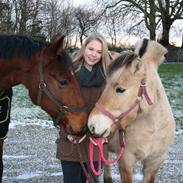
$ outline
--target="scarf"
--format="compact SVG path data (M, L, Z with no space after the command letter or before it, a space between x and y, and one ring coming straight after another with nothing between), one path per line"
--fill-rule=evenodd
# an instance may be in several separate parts
M96 64L92 67L92 71L89 71L83 64L81 67L78 73L77 74L77 78L81 87L100 87L104 84L105 80L104 75L102 72L101 64L98 63Z

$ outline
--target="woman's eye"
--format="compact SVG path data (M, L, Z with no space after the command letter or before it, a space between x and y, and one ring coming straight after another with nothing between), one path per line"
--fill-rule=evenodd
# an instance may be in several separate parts
M93 48L89 48L90 52L91 51L95 50Z
M102 52L97 52L97 54L102 55Z
M121 87L117 87L116 89L116 93L122 93L126 91L127 90Z

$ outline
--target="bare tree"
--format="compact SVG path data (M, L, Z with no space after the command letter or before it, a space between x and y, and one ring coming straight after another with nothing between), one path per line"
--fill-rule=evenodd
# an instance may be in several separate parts
M118 41L117 35L121 34L121 30L123 25L123 15L118 13L119 12L112 10L114 9L109 9L109 11L105 11L105 14L103 14L103 24L102 26L105 31L103 32L107 32L107 34L110 38L111 42L111 46L116 46L117 44L117 39Z
M125 16L128 16L129 18L129 14L133 15L136 20L132 22L134 24L132 25L131 26L130 31L131 31L142 24L142 22L144 22L146 27L149 31L149 36L151 39L155 39L156 37L156 27L158 23L158 21L156 18L156 12L157 10L156 5L154 0L115 0L117 1L112 1L112 3L104 3L106 4L105 8L105 12L108 9L112 8L120 14L123 14L125 20Z
M28 22L30 15L30 6L31 8L30 3L30 1L28 0L19 0L19 9L20 13L19 20L19 33L22 34L26 35L27 33L27 28Z
M43 14L45 21L45 32L47 32L47 35L48 39L51 39L53 35L57 33L58 28L58 24L60 15L59 4L58 0L51 0L49 1L45 1L44 4L43 10Z
M165 45L169 44L169 34L171 26L175 20L179 19L183 19L183 1L181 0L156 0L158 1L152 0L115 0L111 2L111 1L106 2L105 0L102 0L106 3L105 10L111 8L121 9L121 13L124 11L136 11L142 14L143 14L143 19L139 20L139 22L143 20L145 23L146 27L149 31L149 36L152 40L156 38L156 33L157 27L161 21L163 29L162 32L162 37L161 42Z
M84 8L79 7L75 9L75 13L76 25L78 29L79 37L81 45L82 45L83 40L87 35L90 31L94 31L97 30L98 22L97 16L93 10L84 9Z
M11 0L6 0L4 1L0 1L0 32L3 33L9 34L12 33L12 27L13 23L11 19L12 9L12 5L10 1Z
M31 17L30 32L30 36L32 37L36 37L38 39L44 39L44 37L41 33L42 26L42 22L41 17L39 17L41 7L42 3L42 0L35 0L34 3L33 7L32 8Z
M33 37L42 37L41 33L42 31L42 22L40 18L40 14L41 4L42 0L11 0L12 8L13 11L11 13L13 14L12 18L13 22L13 32L16 33Z
M169 45L169 34L171 27L175 20L182 19L183 19L183 1L181 0L162 0L158 0L159 10L158 8L159 12L158 16L161 18L162 26L162 36L160 41L164 46Z
M65 38L66 46L66 47L71 46L72 46L72 42L74 35L76 29L75 24L74 10L73 7L69 6L67 7L66 8L62 10L60 18L60 22L59 29L62 33L62 34L67 35L66 40Z

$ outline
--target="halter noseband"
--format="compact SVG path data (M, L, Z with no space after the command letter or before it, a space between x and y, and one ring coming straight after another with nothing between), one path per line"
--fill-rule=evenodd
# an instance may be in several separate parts
M39 83L39 91L37 99L37 103L40 107L41 103L41 99L42 100L43 93L46 94L49 99L58 107L60 112L59 112L58 116L54 119L53 120L54 124L57 125L59 124L59 122L63 116L65 112L88 112L88 108L86 107L80 107L70 106L64 105L64 104L59 102L54 95L48 88L46 82L44 80L44 73L43 69L44 63L44 52L46 48L43 48L41 52L40 58L39 71L40 82ZM72 75L74 75L74 73L70 66L69 68L70 70Z
M148 104L148 105L152 105L153 103L148 94L146 88L146 84L145 79L142 79L141 82L138 92L138 96L133 105L126 111L121 113L119 116L115 117L114 115L104 108L104 106L98 102L95 105L96 108L102 113L108 117L113 121L116 123L120 121L123 118L129 114L140 102L144 94L144 98L145 97Z

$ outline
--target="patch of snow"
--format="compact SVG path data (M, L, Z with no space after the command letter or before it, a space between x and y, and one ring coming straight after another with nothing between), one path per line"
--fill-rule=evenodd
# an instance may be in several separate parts
M16 177L17 180L22 179L20 180L24 179L23 180L29 179L34 177L38 177L43 173L41 171L37 171L35 172L27 172Z
M33 157L31 156L26 156L22 155L18 156L8 155L3 155L3 159L9 160L10 159L25 159Z

